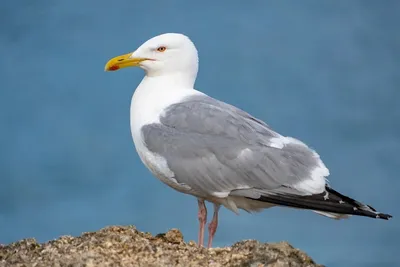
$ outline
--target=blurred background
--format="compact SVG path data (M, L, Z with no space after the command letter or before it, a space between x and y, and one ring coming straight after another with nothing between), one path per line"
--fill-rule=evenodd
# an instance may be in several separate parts
M298 138L317 150L331 171L330 182L337 190L395 216L391 222L353 216L350 220L335 221L310 212L276 207L254 215L243 212L238 216L223 208L214 246L226 246L243 239L256 239L262 242L287 241L306 252L319 263L332 267L339 266L365 267L374 266L400 266L399 245L400 225L398 221L400 198L400 104L400 1L240 1L145 1L21 0L0 2L0 243L8 243L31 236L42 242L64 235L75 235L113 225L136 225L139 230L156 234L175 227L181 229L186 240L197 240L197 204L195 198L175 192L152 176L137 156L130 133L129 118L130 97L144 75L140 69L126 69L113 73L104 73L104 65L111 57L132 51L149 38L165 32L180 32L188 35L199 49L200 67L196 88L216 98L235 105L264 120L280 133Z

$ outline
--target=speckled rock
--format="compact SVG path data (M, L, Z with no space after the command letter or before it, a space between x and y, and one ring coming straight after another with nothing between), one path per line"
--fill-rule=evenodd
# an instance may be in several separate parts
M193 266L208 266L212 267L229 266L274 267L311 267L320 266L304 253L285 242L274 244L262 244L255 240L241 241L230 247L206 249L197 247L193 240L185 244L181 231L173 229L166 233L153 236L148 233L144 233L131 226L126 227L112 226L93 233L84 233L78 237L63 236L56 240L41 244L37 243L34 239L26 239L4 246L0 246L0 266L45 266L92 267L114 266L157 267L180 266L184 267Z

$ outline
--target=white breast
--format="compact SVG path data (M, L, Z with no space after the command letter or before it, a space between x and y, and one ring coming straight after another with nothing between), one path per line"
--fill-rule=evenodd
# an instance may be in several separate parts
M145 145L141 130L144 125L160 122L160 115L162 115L165 109L172 104L179 102L185 97L198 94L204 94L196 90L180 87L168 86L168 81L145 77L134 93L131 103L130 116L131 132L136 149L142 161L151 172L158 178L170 186L180 191L188 191L183 188L173 179L174 174L168 167L166 160L162 157L149 151ZM161 82L163 86L159 86Z

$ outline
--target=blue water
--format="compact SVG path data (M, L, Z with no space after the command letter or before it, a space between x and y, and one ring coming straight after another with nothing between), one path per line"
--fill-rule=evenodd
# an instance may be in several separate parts
M331 267L342 266L362 267L377 266L400 266L399 244L400 162L400 1L255 1L144 1L21 0L0 2L0 243L7 243L31 236L42 242L64 235L77 235L85 231L93 231L109 225L135 225L141 230L156 234L177 226L182 230L186 240L197 240L197 204L193 197L177 193L152 177L137 156L130 136L129 119L130 96L144 74L140 69L128 69L112 73L103 72L105 62L110 58L133 50L147 39L164 32L181 32L190 36L200 51L200 70L196 87L212 96L237 106L264 120L281 133L299 138L317 150L331 171L330 182L337 190L372 205L381 211L392 213L394 220L386 221L356 217L343 221L334 221L311 212L282 208L275 208L253 215L242 212L239 217L223 208L214 246L229 245L243 239L257 239L263 242L287 241L306 252L318 262Z

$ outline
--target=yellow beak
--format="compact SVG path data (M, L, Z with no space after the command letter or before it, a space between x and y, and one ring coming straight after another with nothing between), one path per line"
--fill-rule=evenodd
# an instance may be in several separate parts
M106 63L105 67L105 71L115 71L122 68L139 66L139 64L143 61L148 60L145 58L137 58L131 57L132 53L128 53L128 54L118 56L111 59Z

